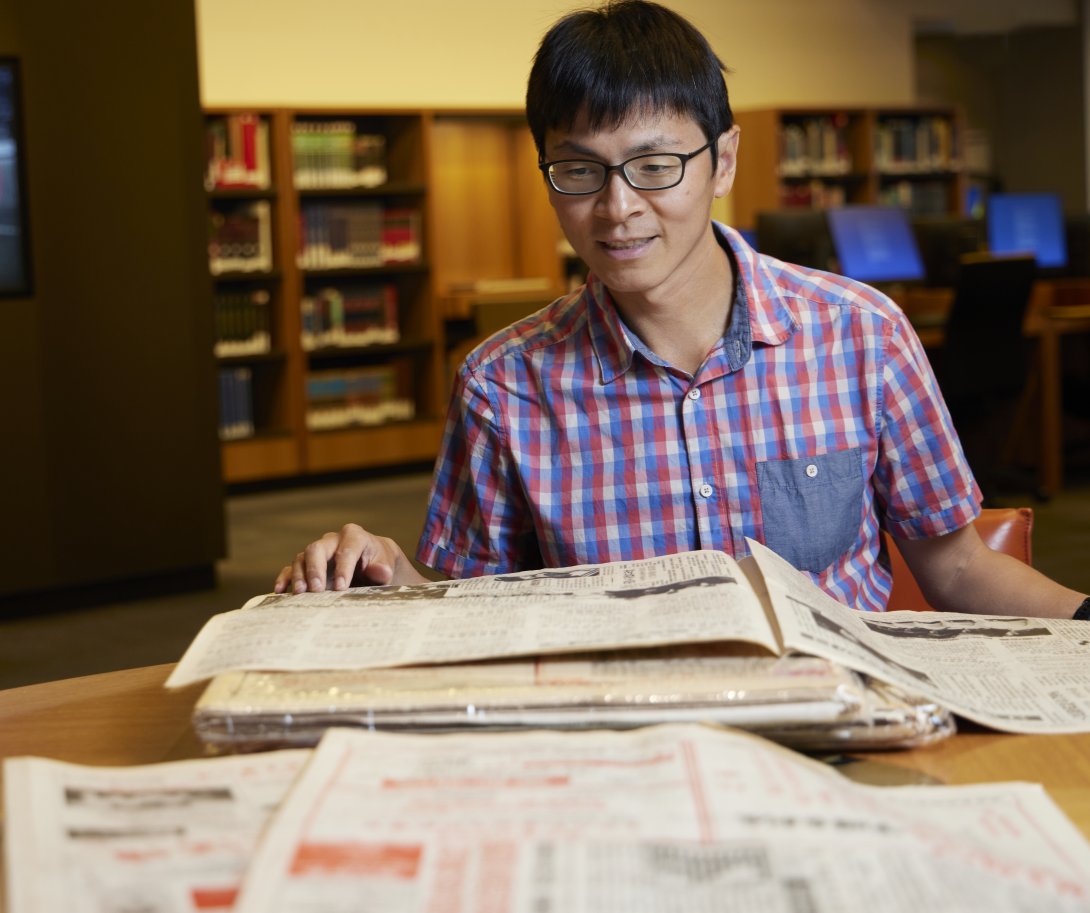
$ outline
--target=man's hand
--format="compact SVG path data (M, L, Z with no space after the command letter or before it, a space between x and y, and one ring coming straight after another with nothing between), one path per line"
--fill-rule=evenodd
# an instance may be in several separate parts
M401 549L392 539L371 534L356 524L347 524L337 533L330 532L310 544L296 556L292 564L283 568L275 580L274 593L322 592L328 589L343 590L351 586L394 584L413 584L427 582L426 578L419 574Z

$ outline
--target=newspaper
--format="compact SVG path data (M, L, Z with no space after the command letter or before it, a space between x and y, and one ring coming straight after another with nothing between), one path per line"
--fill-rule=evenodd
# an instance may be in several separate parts
M962 717L1002 730L1026 733L1069 733L1090 731L1090 624L1071 620L906 611L875 614L851 611L827 595L783 559L759 543L750 544L773 606L784 648L829 659L935 700Z
M167 681L167 687L180 687L224 672L248 669L361 669L614 648L742 640L775 652L778 644L768 617L737 563L727 554L708 550L662 558L497 575L408 586L365 587L336 592L268 595L254 598L241 609L215 616L206 623Z
M121 768L98 768L27 757L4 761L7 913L218 913L232 910L242 876L256 846L262 828L311 753L307 751L291 750L254 755Z
M752 555L741 563L718 551L698 551L645 560L501 575L407 587L371 587L332 593L259 597L240 609L209 620L166 682L172 688L235 670L349 670L671 644L738 642L771 656L794 652L825 658L940 704L969 719L1001 730L1030 733L1090 732L1090 626L1078 621L912 612L861 613L839 604L768 548L750 540Z
M928 910L987 910L991 913L1076 913L1090 905L1090 845L1037 785L1020 783L949 787L877 787L852 783L835 770L748 735L689 724L620 731L419 736L332 729L268 826L236 902L239 913L335 913L351 910L524 913L632 910L906 913Z

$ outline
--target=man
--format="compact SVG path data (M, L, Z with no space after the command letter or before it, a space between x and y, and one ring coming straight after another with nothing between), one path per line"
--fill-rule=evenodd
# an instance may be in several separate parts
M897 536L906 559L932 605L950 610L1071 617L1085 597L988 548L971 526L981 500L923 352L902 313L880 293L852 281L758 256L733 230L710 221L711 202L731 191L740 133L733 124L721 62L692 24L655 3L627 0L564 17L543 38L528 81L527 113L551 201L567 238L591 271L585 287L491 338L469 356L457 377L418 558L451 577L619 560L705 547L744 555L746 536L767 543L842 602L866 610L884 610L891 584L879 528ZM350 525L311 544L276 580L277 591L423 580L394 542Z

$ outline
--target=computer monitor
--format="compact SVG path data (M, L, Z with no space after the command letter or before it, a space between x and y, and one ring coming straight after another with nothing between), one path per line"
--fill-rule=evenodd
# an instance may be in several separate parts
M9 57L0 57L0 297L22 297L31 293L31 278L25 173L25 150L22 126L20 71L19 61Z
M941 288L951 288L957 285L961 256L982 251L986 248L986 237L983 219L952 215L937 216L923 216L911 219L911 227L924 265L926 286Z
M988 200L986 216L989 251L998 255L1033 254L1040 269L1061 269L1067 265L1067 254L1062 206L1059 195L1052 193L993 193Z
M830 268L832 256L832 243L823 211L804 208L758 212L755 232L756 248L759 252L787 262L807 267L826 270Z
M827 217L841 273L850 278L869 283L889 283L923 281L925 275L924 265L905 211L897 206L848 206L827 210Z

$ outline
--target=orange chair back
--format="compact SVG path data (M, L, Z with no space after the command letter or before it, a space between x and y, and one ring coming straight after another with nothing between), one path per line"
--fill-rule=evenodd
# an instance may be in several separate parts
M1010 554L1028 564L1032 564L1031 540L1033 523L1033 510L1029 507L984 509L973 523L985 543L994 550ZM893 578L893 585L888 605L890 611L903 610L932 611L892 538L884 533L889 554Z

